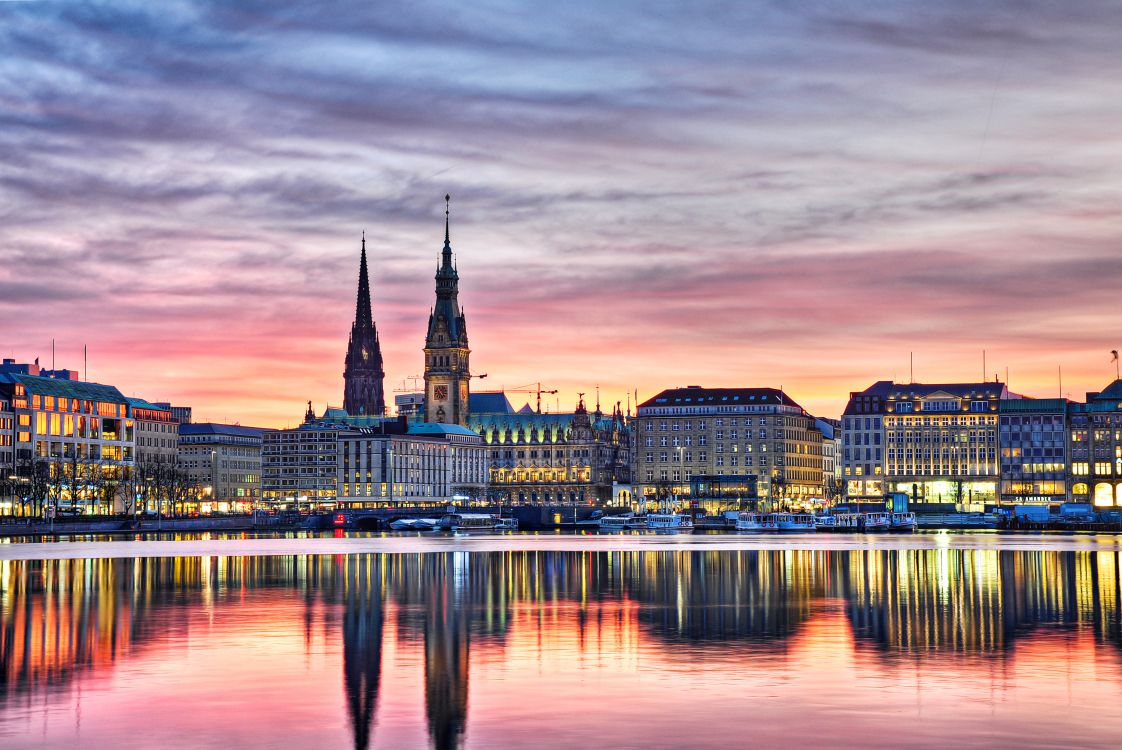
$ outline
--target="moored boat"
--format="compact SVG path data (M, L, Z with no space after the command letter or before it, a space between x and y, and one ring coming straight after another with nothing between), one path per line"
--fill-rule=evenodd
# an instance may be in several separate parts
M601 531L619 531L646 528L646 520L644 516L639 516L632 514L622 514L620 515L604 516L599 519L599 527Z
M740 512L735 523L735 529L738 531L776 531L777 528L774 521L770 519L768 515L759 513L747 512Z
M813 516L809 514L797 513L774 513L769 515L769 519L773 520L778 531L785 531L812 532L816 530L816 524Z
M438 527L440 523L440 519L432 518L401 518L390 523L390 528L394 530L405 531L431 531Z
M661 532L692 532L693 528L693 521L691 517L687 515L672 513L651 513L646 516L646 529Z
M499 528L499 524L502 519L490 514L466 513L448 513L440 519L439 528L452 531L482 531L486 530L490 531Z
M900 513L892 513L890 524L893 531L914 531L917 526L917 522L915 513L909 512L904 512Z
M871 512L862 514L861 523L861 530L867 532L874 532L885 531L891 528L892 522L891 514L887 512Z
M815 526L817 531L833 531L838 530L838 520L836 516L832 515L824 514L815 517Z

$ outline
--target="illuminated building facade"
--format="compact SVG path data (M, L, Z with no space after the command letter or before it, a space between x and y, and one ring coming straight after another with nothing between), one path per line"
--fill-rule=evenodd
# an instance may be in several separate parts
M885 412L886 400L894 385L891 381L878 381L865 390L851 393L841 420L840 467L846 498L855 501L881 501L886 493L885 478Z
M1122 507L1122 380L1115 380L1100 392L1087 394L1086 403L1070 405L1069 451L1071 470L1071 494L1073 501L1090 502L1099 508Z
M179 423L170 409L138 398L128 398L130 409L135 425L136 458L138 465L150 463L175 463L177 455Z
M999 448L999 402L1014 397L1001 382L957 384L893 384L885 399L884 425L886 447L884 469L886 491L906 493L914 504L954 504L960 508L978 509L997 500L1000 475Z
M1064 502L1067 498L1068 461L1067 456L1067 420L1068 402L1064 399L1044 399L1014 398L1001 400L998 405L1000 457L1000 501L1004 503L1027 504L1052 504Z
M424 350L425 360L424 380L425 384L425 422L466 425L470 408L470 353L465 317L458 304L458 273L454 264L449 232L448 212L446 207L446 227L445 240L436 276L436 302L430 314Z
M364 429L354 433L339 435L338 505L369 507L400 504L405 505L439 504L446 505L452 502L451 443L436 435L389 435Z
M210 508L221 512L248 509L262 500L262 448L265 429L216 423L192 423L180 425L177 450L179 465L185 471L190 483L199 489L199 497L204 504L212 504Z
M585 505L595 503L631 504L629 426L617 406L612 415L605 415L598 407L590 414L582 399L573 413L538 413L526 408L515 412L503 394L475 394L490 397L485 401L481 398L473 401L489 411L472 411L467 425L481 436L488 452L490 469L489 498L503 503L539 505Z
M0 374L0 397L10 404L12 462L8 468L15 480L20 512L41 515L51 506L63 510L85 513L108 513L120 508L120 493L123 480L130 476L135 462L135 426L126 397L115 387L76 380L77 373L70 370L45 371L34 364L18 364L6 359Z
M801 500L822 497L824 486L823 435L813 417L781 390L770 388L708 388L691 386L663 391L640 405L632 427L634 438L634 483L637 496L656 497L664 487L678 497L689 496L689 479L694 475L755 474L760 500L777 501L781 499Z
M335 503L338 494L339 460L339 435L357 432L357 428L330 420L309 419L298 427L271 431L264 434L262 448L262 499L266 504L290 507L303 507Z

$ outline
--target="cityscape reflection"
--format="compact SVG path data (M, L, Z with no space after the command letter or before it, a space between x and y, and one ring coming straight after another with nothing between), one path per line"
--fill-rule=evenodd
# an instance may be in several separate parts
M418 745L451 748L502 737L506 745L570 745L598 737L601 744L674 744L674 730L657 734L658 722L619 722L630 712L689 706L724 705L741 713L717 714L698 744L736 737L740 720L786 709L790 697L841 712L885 701L883 681L910 682L914 696L896 688L890 697L916 710L937 698L942 680L959 679L1033 704L1055 686L1067 686L1051 698L1074 725L1082 712L1097 718L1078 727L1084 745L1118 736L1117 704L1122 694L1122 624L1119 553L869 549L860 551L527 552L0 561L0 741L34 735L43 746L64 746L76 736L123 745L219 746L235 736L243 746L282 741L289 748L349 744L356 748ZM884 746L907 744L899 733L922 730L898 725ZM1042 717L1014 715L999 719L1025 725ZM857 713L853 729L882 719ZM1074 741L1072 724L1062 724L1055 735ZM1033 669L1031 686L1013 679L1023 669ZM251 714L263 728L235 730ZM810 727L787 725L788 741Z

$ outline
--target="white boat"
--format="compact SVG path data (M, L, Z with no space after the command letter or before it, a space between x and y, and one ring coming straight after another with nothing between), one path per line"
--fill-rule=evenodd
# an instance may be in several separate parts
M693 521L691 517L683 514L667 513L649 513L646 517L646 528L650 530L664 532L692 532L693 528Z
M620 515L604 516L599 519L599 528L603 531L618 531L643 528L646 528L646 521L645 517L632 514L624 514Z
M469 531L494 530L498 527L502 519L490 514L464 513L449 513L442 517L439 523L439 528L454 531Z
M813 516L809 514L793 513L774 513L769 515L770 519L774 520L776 526L779 531L787 531L812 532L816 530L815 521Z
M499 531L518 531L518 520L513 517L500 517L496 520L495 529Z
M390 523L390 528L394 530L405 531L430 531L438 527L440 523L440 519L432 518L401 518Z
M862 514L861 529L866 532L872 532L885 531L892 527L891 513L885 512L870 512Z
M900 513L891 513L891 529L895 531L914 531L917 526L917 522L915 513L909 512L904 512Z
M858 513L839 513L834 515L835 521L834 528L839 531L857 532L862 530L862 514Z
M817 531L833 531L838 530L838 520L836 516L823 514L815 517L815 526Z
M747 512L740 512L735 523L735 529L738 531L776 531L777 527L775 523L768 515L759 513Z

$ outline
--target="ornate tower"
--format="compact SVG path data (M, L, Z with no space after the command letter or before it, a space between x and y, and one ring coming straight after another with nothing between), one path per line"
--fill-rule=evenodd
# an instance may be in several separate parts
M355 318L351 331L344 371L344 409L350 415L370 415L381 416L385 414L383 362L378 335L372 315L365 246L365 238L363 233Z
M446 229L441 261L436 273L436 304L431 310L425 346L425 422L466 425L469 408L470 379L468 338L465 318L458 305L458 274L453 264L449 230L449 209L450 196L446 195Z

